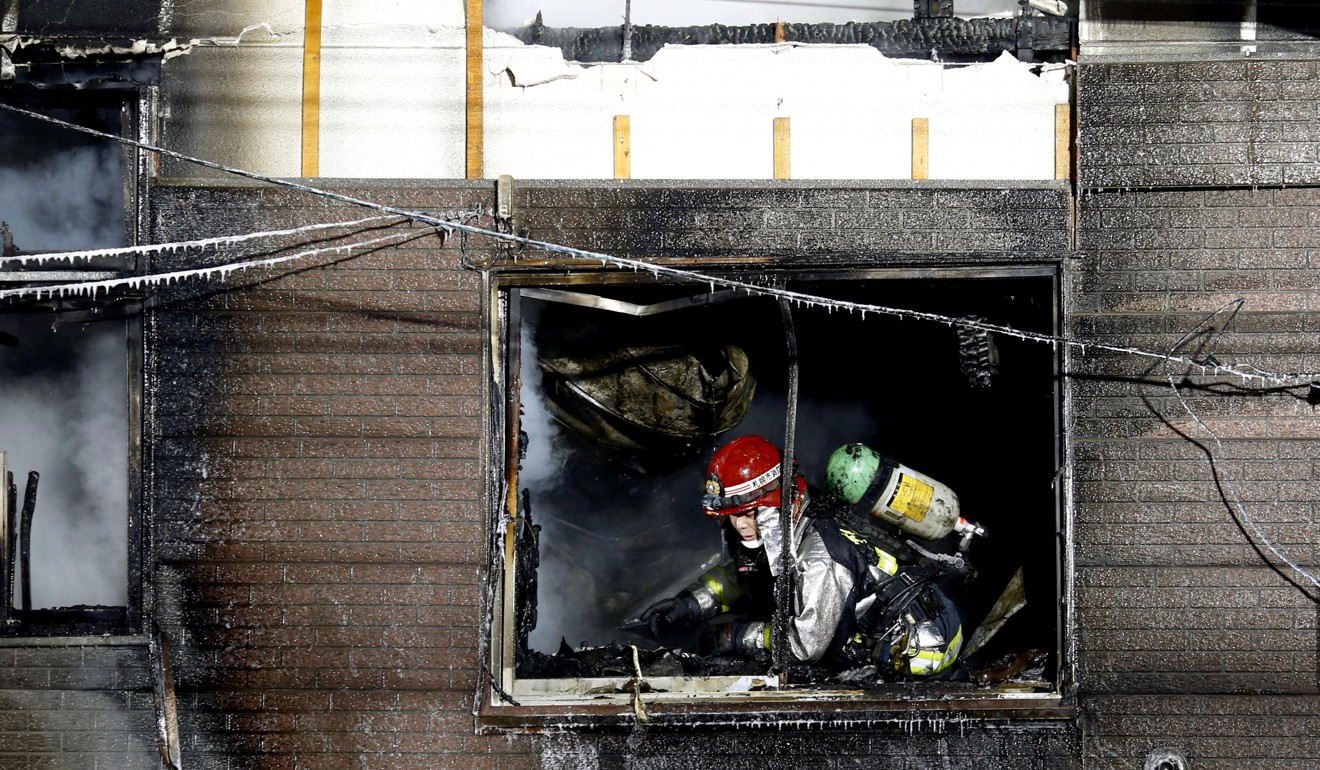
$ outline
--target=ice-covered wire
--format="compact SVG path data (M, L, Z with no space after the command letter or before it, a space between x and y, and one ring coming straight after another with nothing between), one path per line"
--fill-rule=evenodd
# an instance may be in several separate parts
M1014 338L1070 347L1081 351L1098 350L1147 358L1195 367L1203 374L1232 375L1249 381L1254 379L1273 383L1309 382L1320 378L1320 374L1305 372L1275 372L1248 365L1241 366L1201 361L1185 356L1175 355L1140 348L1015 329L1011 327L968 318L960 318L929 312L828 298L778 287L756 285L750 282L590 251L485 230L481 234L518 242L528 246L660 275L665 275L689 282L700 283L743 291L749 294L773 297L788 301L796 305L859 312L864 318L867 313L942 323L951 327L974 329Z
M1320 374L1308 372L1275 372L1249 365L1230 365L1197 360L1174 352L1190 337L1185 337L1166 354L1141 348L1025 331L982 321L906 309L838 300L723 277L536 240L374 202L296 182L234 168L128 138L92 129L0 102L3 109L67 128L230 174L385 213L464 235L472 234L583 259L669 276L678 280L742 290L751 295L764 295L811 307L821 307L911 319L943 323L950 326L979 330L1019 339L1069 347L1084 352L1092 349L1179 364L1197 369L1203 374L1232 375L1247 381L1256 380L1273 383L1309 383L1320 378ZM148 276L0 291L0 297L62 294L66 292L88 292L123 285L138 287L189 277L219 275L249 267L267 266L316 254L350 250L396 239L393 235L349 245L311 250L283 257ZM1319 588L1320 580L1282 553L1263 533L1246 511L1230 477L1224 474L1225 485L1242 520L1273 555ZM1218 436L1190 408L1170 376L1170 384L1181 405L1198 425L1208 433L1221 453L1224 449Z
M161 273L55 285L31 286L0 290L0 299L20 297L32 297L38 299L57 296L93 296L100 291L108 291L119 286L134 289L174 282L184 279L198 277L222 276L232 272L254 268L263 268L323 254L346 252L418 237L419 233L415 230L393 233L375 238L352 243L306 250L289 255L230 263L220 265Z
M272 177L210 161L129 138L91 128L11 105L0 103L0 108L38 120L90 135L110 140L142 150L162 155L215 170L265 183L391 214L433 226L456 229L472 228L467 225L418 212L410 211L276 177ZM477 228L483 234L497 234Z
M913 310L833 299L684 269L555 244L390 206L284 179L271 177L209 161L135 140L82 126L0 102L0 108L77 131L249 179L387 213L448 230L483 236L559 254L671 277L678 280L742 290L749 294L777 297L799 305L845 310L850 312L873 313L901 318L943 323L949 326L975 329L1010 337L1068 347L1085 352L1095 350L1134 356L1194 367L1203 374L1236 376L1246 381L1256 380L1277 384L1290 383L1301 384L1320 379L1320 372L1276 372L1249 365L1232 365L1200 361L1187 357L1134 347L1019 330L1007 326Z
M303 234L328 229L345 229L399 218L395 215L383 215L350 221L316 224L287 229L245 233L239 235L221 236L189 241L76 251L54 252L45 252L38 254L22 254L0 257L0 261L24 264L40 264L61 260L71 261L107 257L141 255L215 246L237 244L253 240Z
M1215 451L1209 451L1213 471L1218 475L1240 522L1251 531L1257 541L1262 544L1278 559L1317 588L1320 588L1320 579L1285 554L1264 532L1249 513L1238 492L1232 476L1221 463L1216 462L1216 456L1223 457L1226 450L1217 434L1192 408L1183 396L1173 375L1169 374L1167 378L1171 390L1188 417L1208 435L1215 445ZM1198 335L1218 316L1228 312L1230 323L1242 306L1242 300L1226 304L1205 318L1170 348L1170 355Z
M1215 464L1224 487L1229 494L1230 500L1239 518L1251 531L1257 540L1261 543L1277 558L1316 587L1320 589L1320 579L1283 553L1261 529L1248 512L1242 501L1231 476L1221 465ZM1180 392L1174 379L1171 375L1169 381L1171 389L1188 416L1209 435L1221 457L1226 450L1215 431L1208 425L1193 411Z

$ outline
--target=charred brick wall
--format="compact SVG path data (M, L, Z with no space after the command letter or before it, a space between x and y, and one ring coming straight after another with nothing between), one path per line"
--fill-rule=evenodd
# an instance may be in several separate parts
M185 762L202 768L617 767L881 767L1139 768L1153 748L1179 749L1199 768L1307 767L1316 751L1307 737L1316 723L1316 602L1294 574L1267 566L1226 490L1230 486L1267 537L1291 557L1313 565L1316 432L1304 389L1273 388L1092 348L1073 348L1068 360L1077 570L1074 605L1081 723L935 722L911 732L900 723L861 730L656 730L628 735L480 736L474 730L482 543L482 322L478 274L463 267L462 240L411 227L415 240L367 253L331 253L156 294L147 321L149 419L145 472L154 527L153 616L173 642ZM1171 161L1171 189L1104 190L1141 186L1145 167L1103 136L1119 122L1145 120L1125 102L1085 90L1087 83L1195 81L1190 65L1090 65L1082 69L1083 191L1078 248L1071 250L1067 189L938 185L521 185L518 224L535 238L632 257L687 257L858 265L949 264L1062 261L1071 332L1079 338L1158 350L1279 371L1315 368L1312 261L1320 197L1311 188L1186 188L1189 171ZM149 679L143 646L39 648L3 647L9 667L0 684L0 755L6 767L154 767ZM151 240L168 241L359 218L359 210L286 191L218 186L159 186L151 193ZM446 215L477 209L487 225L494 192L484 183L428 186L374 183L350 191L379 202ZM265 258L340 243L336 232L264 246ZM154 270L233 260L228 251L161 255ZM470 256L489 256L491 245L472 238ZM1241 298L1238 312L1206 318Z
M148 329L149 379L153 385L152 498L157 526L157 616L174 643L184 760L192 767L497 767L513 744L472 736L470 706L477 674L478 565L483 539L480 474L480 296L476 274L461 268L457 245L421 230L417 239L387 250L335 253L253 274L222 290L159 295ZM273 190L161 188L153 193L153 239L168 241L361 218L362 211ZM470 205L468 189L357 191L387 205L449 213ZM264 247L263 257L334 246L336 232ZM152 267L159 271L184 258L168 256Z
M152 767L158 762L151 689L144 645L26 644L14 641L0 648L0 767L22 770L46 767Z
M1073 330L1078 337L1184 355L1211 364L1205 369L1089 349L1074 355L1069 369L1075 409L1073 424L1080 678L1090 719L1085 752L1089 768L1134 768L1152 749L1175 748L1200 768L1305 767L1314 763L1314 742L1282 740L1281 735L1309 733L1320 711L1317 689L1317 589L1269 550L1270 545L1313 572L1318 553L1309 529L1315 520L1317 431L1305 387L1215 375L1213 362L1300 373L1316 366L1316 225L1320 220L1320 190L1315 188L1312 61L1084 65L1080 72L1082 176L1080 247L1070 295Z
M772 263L853 264L874 266L1053 262L1068 249L1067 188L1059 185L1018 184L1002 187L898 182L876 188L862 183L818 188L798 184L772 188L754 183L650 186L580 183L571 188L526 184L519 191L519 226L537 239L638 259L668 257L753 259Z
M406 241L377 251L331 252L229 275L226 280L175 284L153 293L145 320L147 421L144 468L154 540L150 615L171 642L184 761L188 767L287 769L603 767L924 767L937 762L1007 768L1072 768L1080 747L1072 722L896 722L864 730L682 729L537 737L477 735L472 712L479 671L480 573L488 523L483 520L482 335L480 275L464 266L463 241L414 226L371 223L353 227L355 241L397 231ZM1067 244L1067 190L783 185L705 186L526 185L519 193L519 222L533 237L632 256L744 256L762 260L857 264L973 263L1057 260ZM0 685L0 753L6 767L156 767L150 681L144 646L32 650L7 648L10 665ZM150 239L163 242L357 219L360 209L282 190L162 184L151 191ZM485 183L427 186L375 183L348 191L382 203L445 215L480 210L476 221L489 226L494 190ZM231 262L241 254L264 259L340 245L341 231L154 256L151 271ZM470 239L468 257L490 256L492 244Z
M1081 180L1086 187L1285 185L1310 184L1320 178L1317 151L1320 146L1320 129L1316 128L1317 100L1320 96L1315 60L1243 60L1232 61L1109 64L1081 67L1078 92Z

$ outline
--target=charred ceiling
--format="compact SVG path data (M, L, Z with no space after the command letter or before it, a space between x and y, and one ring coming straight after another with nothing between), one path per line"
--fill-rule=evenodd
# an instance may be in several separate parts
M885 56L959 62L991 61L1007 50L1023 61L1062 62L1071 51L1075 21L1068 17L1024 15L1011 18L987 18L923 17L892 22L850 22L846 24L768 23L743 26L709 25L684 27L632 26L629 42L632 60L647 61L664 45L717 45L789 42L824 44L861 44L873 46ZM540 16L532 25L509 32L525 43L560 48L566 58L580 62L619 62L624 47L625 27L581 28L554 28L545 26Z

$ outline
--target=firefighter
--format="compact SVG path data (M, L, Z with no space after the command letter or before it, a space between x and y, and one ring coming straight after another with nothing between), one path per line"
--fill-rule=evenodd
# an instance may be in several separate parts
M843 668L876 663L888 676L926 677L949 672L963 641L956 609L935 583L936 570L924 565L901 566L892 555L827 518L812 515L811 496L803 477L794 470L790 496L792 527L792 601L788 632L789 653L794 661ZM701 635L703 652L749 658L765 658L771 649L775 578L781 570L780 502L782 493L780 451L761 436L743 436L719 448L708 465L703 510L720 519L731 558L701 576L676 596L652 604L641 616L655 634L667 626L706 623Z

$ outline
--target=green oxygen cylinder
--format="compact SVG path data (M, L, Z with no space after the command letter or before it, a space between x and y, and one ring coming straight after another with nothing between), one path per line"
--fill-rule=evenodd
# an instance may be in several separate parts
M861 443L843 445L833 452L828 461L826 472L828 490L858 510L860 501L870 512L871 516L894 526L904 533L926 540L938 540L956 529L960 532L975 526L961 520L958 496L945 484L882 455Z

